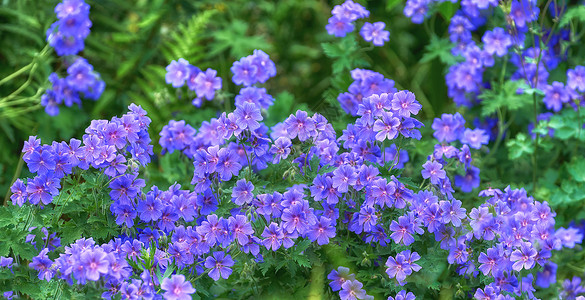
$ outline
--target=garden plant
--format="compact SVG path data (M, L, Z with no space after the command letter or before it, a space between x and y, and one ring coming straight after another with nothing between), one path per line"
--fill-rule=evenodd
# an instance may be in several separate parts
M585 5L582 1L546 0L268 1L209 1L154 0L148 1L72 0L52 1L7 0L1 4L0 97L0 193L0 296L9 299L475 299L585 299L585 251L582 245L585 229L585 116L580 110L585 104Z

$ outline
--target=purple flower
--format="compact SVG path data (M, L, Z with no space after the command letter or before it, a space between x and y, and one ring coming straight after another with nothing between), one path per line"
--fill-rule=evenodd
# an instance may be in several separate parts
M354 26L351 21L347 18L343 16L337 16L335 15L329 18L328 23L325 28L329 34L338 37L344 37L348 33L354 30Z
M204 72L199 72L195 78L193 87L198 97L202 98L204 97L208 100L213 100L216 91L222 88L222 81L220 77L217 77L217 71L209 68Z
M328 274L327 278L332 281L329 284L333 291L337 291L341 289L343 284L347 281L351 280L355 280L355 275L349 273L350 269L345 267L341 266L336 270L334 269Z
M275 76L277 71L274 62L270 58L268 54L261 50L255 49L252 56L253 63L257 66L256 81L260 83L264 83L270 78Z
M458 113L454 114L456 115L444 114L440 118L435 118L433 122L432 127L435 131L433 135L435 138L441 142L444 141L448 143L454 141L458 139L459 135L463 130L465 121L462 116Z
M272 222L269 226L265 228L261 236L265 238L262 242L264 246L268 249L272 249L272 251L275 251L279 249L282 244L283 234L282 230L276 223Z
M333 221L327 217L321 216L318 222L310 227L307 233L307 237L312 241L316 240L319 245L329 244L329 238L332 238L336 236L335 229L335 221Z
M82 264L85 271L85 278L88 280L95 281L99 280L101 274L108 274L110 262L105 252L100 248L96 248L91 250L87 250L82 253L80 257L80 263Z
M169 278L164 278L161 284L161 288L166 291L163 295L165 299L170 300L187 300L191 299L191 294L195 293L196 291L192 286L190 282L186 281L184 275L179 274L171 276L173 277Z
M235 204L240 206L245 203L249 203L253 201L254 196L252 192L254 189L254 185L250 182L249 182L244 179L241 179L237 181L232 193L232 200Z
M236 215L235 218L231 215L228 220L229 222L229 230L233 233L239 244L243 246L247 244L249 240L249 236L251 236L254 232L251 225L248 221L247 217L243 215Z
M333 187L337 189L340 193L344 193L348 192L349 186L355 185L357 180L357 176L356 172L352 166L346 165L342 165L336 169L333 173L332 182Z
M442 165L436 161L428 161L424 164L423 165L423 169L421 173L424 179L430 178L431 183L436 185L440 184L440 179L444 179L446 176L446 172L442 169Z
M563 299L576 299L577 295L581 294L585 292L585 289L581 284L582 281L580 277L575 276L571 279L573 280L565 279L565 280L562 285L562 290L560 294L560 298Z
M11 200L14 205L19 205L17 206L22 207L25 202L26 202L28 197L28 193L26 191L26 186L21 179L17 179L13 184L11 187L11 191L12 195L10 197Z
M409 91L400 91L394 94L391 103L393 111L398 111L399 116L408 118L412 114L417 115L422 107L419 102L415 99L415 95Z
M461 227L461 220L466 218L466 209L461 207L462 203L461 201L455 199L451 202L447 201L440 201L440 207L443 212L443 223L448 224L446 223L450 222L456 227Z
M273 164L277 164L279 163L281 159L286 159L290 153L291 149L292 143L290 139L286 137L278 137L280 138L276 139L270 149L270 153L274 154Z
M558 268L557 264L556 264L552 262L548 262L548 263L544 265L542 270L537 273L536 284L540 287L544 288L548 288L549 286L554 284L557 280L557 268Z
M165 79L167 84L172 84L173 87L178 88L184 85L185 82L189 76L189 62L182 58L179 58L178 62L173 60L166 68L167 74L166 72Z
M366 291L362 289L363 285L362 283L354 279L355 280L349 280L345 281L342 285L342 289L339 293L340 297L341 300L348 300L365 299L366 295Z
M413 262L421 259L417 252L412 252L412 254L410 250L404 250L396 255L396 259L390 256L385 264L387 268L386 271L390 278L394 278L395 277L400 285L404 285L406 282L404 281L408 275L412 274L413 271L417 272L422 268L417 264Z
M219 175L221 180L225 181L229 181L233 176L237 176L242 167L240 163L238 162L238 158L237 154L231 151L226 148L222 148L217 152L218 156L218 162L216 167L216 171Z
M410 18L413 23L418 24L422 23L427 13L429 8L428 6L431 1L427 0L408 0L405 7L403 11L404 15Z
M500 57L504 56L507 52L507 50L512 44L512 40L509 34L506 33L504 29L497 27L490 31L486 31L482 39L484 44L484 48L487 53L491 55L495 54Z
M570 100L569 94L565 88L563 83L555 81L550 85L546 85L544 88L545 95L543 101L547 109L550 109L556 112L560 111L563 104L568 103Z
M140 213L140 219L144 222L156 221L162 216L162 212L163 206L161 202L155 196L154 192L151 191L146 194L146 199L143 201L139 201L136 209L137 213Z
M298 139L302 142L313 136L316 129L314 120L308 117L307 112L299 110L298 109L295 115L291 115L286 119L284 123L288 136L291 140L298 136Z
M234 75L231 80L237 85L251 86L256 80L257 66L255 65L252 56L247 56L249 57L244 57L239 60L241 61L236 61L230 69Z
M465 130L462 137L461 138L461 142L465 144L467 144L472 148L476 149L480 149L482 145L487 145L489 141L489 136L484 129L475 129L473 130L469 129L465 129Z
M466 170L466 174L462 176L460 175L455 175L455 185L461 188L462 192L471 192L475 188L479 187L480 183L480 179L479 175L480 171L478 167L472 166Z
M232 272L232 269L228 267L234 266L234 262L229 254L225 256L225 253L221 251L213 252L213 256L206 257L205 263L205 267L211 269L208 275L216 281L219 280L220 276L224 279L228 279Z
M563 247L572 248L577 244L581 243L583 239L583 234L580 233L578 229L570 227L566 229L562 227L556 231L555 236L560 239L561 243L562 243Z
M398 128L401 124L399 119L393 116L393 114L389 112L384 112L381 119L376 120L374 124L373 129L376 133L375 140L381 141L394 139L398 134Z
M390 35L389 31L384 30L385 26L385 22L378 22L372 23L366 22L361 29L360 33L366 42L372 42L376 46L383 46L384 42L389 41L389 35Z
M416 299L415 295L411 292L408 292L408 294L405 290L401 290L394 298L390 296L388 299L389 300L414 300Z
M56 163L55 160L55 156L53 152L48 150L44 150L42 151L36 151L31 154L28 159L27 164L29 169L31 173L37 173L41 175L47 174L50 171L54 171Z
M394 219L389 228L393 232L390 236L394 241L395 243L400 244L401 242L406 246L410 245L415 241L413 236L414 232L414 224L410 220L408 216L400 216L397 223Z
M513 262L512 269L519 271L523 269L530 269L534 266L537 253L530 242L521 242L520 249L514 250L510 256L510 261Z
M26 191L30 203L35 205L41 202L45 205L51 203L54 196L58 195L60 186L59 180L51 177L47 175L40 175L28 180Z
M514 22L516 26L520 28L524 28L527 24L537 19L538 17L539 9L536 5L536 3L530 0L513 0L511 6L510 17Z
M449 31L450 39L452 43L466 43L472 40L471 31L474 27L467 17L456 15L450 20Z
M34 269L39 272L38 276L39 280L43 280L50 281L54 275L56 271L52 270L53 261L50 260L47 254L49 249L47 247L40 252L38 256L33 257L32 261L29 265L29 267Z
M236 123L238 126L240 131L242 130L249 129L250 131L254 131L260 127L259 121L263 119L259 108L255 104L245 102L243 106L237 107L233 114L236 118Z
M581 92L585 92L585 67L583 66L578 66L573 69L567 71L567 85L570 89L575 90L577 90Z

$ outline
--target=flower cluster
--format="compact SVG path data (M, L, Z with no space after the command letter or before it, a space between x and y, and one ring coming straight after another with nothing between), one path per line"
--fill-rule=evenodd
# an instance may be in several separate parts
M105 84L102 80L98 72L94 71L93 66L85 59L81 57L73 57L64 61L68 65L67 72L68 76L64 78L60 78L58 74L53 73L48 77L52 85L41 97L41 105L45 107L45 112L51 116L55 116L59 114L59 105L64 104L69 107L75 104L81 106L81 93L86 98L94 100L98 100L105 89ZM55 50L59 56L70 56L75 55L84 49L84 40L90 32L90 28L92 24L89 18L89 5L82 0L64 0L55 7L55 12L59 20L50 27L47 32L47 41Z
M59 20L53 23L47 31L47 41L55 50L59 56L74 55L78 53L84 49L84 40L89 35L92 24L89 18L89 12L90 6L82 0L64 0L55 7L55 12Z
M165 79L167 84L171 84L175 88L179 88L185 85L186 82L188 88L196 93L197 97L193 99L192 104L197 107L200 107L204 98L209 101L214 99L216 91L222 88L222 81L220 77L217 77L217 71L209 68L205 71L203 71L196 66L190 65L188 61L180 57L178 61L172 61L166 68L167 74L166 72Z
M26 181L18 180L12 187L12 202L22 207L24 203L48 205L59 191L61 179L75 172L75 167L105 174L111 179L106 186L111 199L110 210L123 234L99 246L90 238L79 239L57 256L55 244L44 247L28 266L38 271L39 279L50 280L55 278L82 285L96 281L105 288L104 297L151 298L157 292L170 299L189 298L195 291L190 282L205 274L215 281L226 279L239 270L237 264L247 259L260 263L302 243L316 248L348 237L372 246L387 247L391 242L390 253L377 258L380 265L384 260L388 277L402 287L413 273L422 270L424 251L405 249L425 238L434 239L453 271L462 276L488 275L494 281L473 291L479 299L496 299L496 295L530 293L535 279L532 275L522 277L518 272L541 266L549 273L537 273L537 282L549 282L555 271L549 260L554 251L580 243L583 237L575 228L555 230L555 214L546 202L537 202L522 189L489 189L479 192L487 201L476 207L464 208L451 185L451 179L464 192L470 192L480 185L479 169L472 165L471 149L480 149L490 141L486 130L465 128L465 119L459 114L445 114L433 121L434 136L439 142L422 167L422 178L431 182L417 188L392 171L403 167L409 158L403 143L421 139L421 122L415 118L423 107L412 92L394 89L394 82L373 71L357 69L350 72L355 82L338 98L346 112L358 118L338 135L330 122L322 115L299 110L270 128L265 124L262 112L274 101L265 90L251 85L265 82L276 71L267 55L260 51L256 52L234 64L234 80L246 86L235 99L235 109L203 123L197 129L183 121L171 121L161 130L159 142L166 152L179 151L194 162L192 184L184 189L177 182L167 189L151 186L140 176L139 167L149 163L152 152L148 130L150 120L140 106L130 105L130 112L119 118L92 121L82 139L44 145L33 136L25 143L23 157L30 171L38 175ZM369 299L360 281L343 266L329 273L330 287L344 299ZM182 85L188 78L190 66L182 59L168 67L167 82ZM263 176L271 171L280 172L285 180L298 176L304 180L288 185L264 181ZM392 299L414 299L414 294L403 290ZM577 289L571 282L565 290Z
M256 49L253 54L242 58L238 61L236 61L230 69L233 74L232 81L237 85L244 85L246 88L258 83L264 83L269 79L276 75L276 67L274 63L264 51Z
M353 22L363 18L369 17L370 12L361 5L350 0L346 0L343 4L335 6L332 11L332 17L329 18L326 28L329 34L338 37L344 37L348 33L354 31L354 26ZM384 30L386 24L383 22L377 22L373 23L365 22L360 31L360 34L366 42L371 42L376 46L383 46L385 42L389 41L389 31Z
M339 291L339 295L342 300L369 299L373 299L373 297L366 294L366 291L362 289L363 285L361 282L355 279L355 274L348 272L350 272L349 268L341 266L337 270L333 269L328 275L327 278L331 281L329 285L333 291Z
M59 114L59 105L64 104L69 107L74 104L81 105L80 95L83 94L86 99L98 100L105 88L105 83L101 79L99 74L93 70L93 66L87 62L84 58L78 57L67 69L68 76L65 78L60 78L56 73L52 73L49 77L52 87L44 92L41 98L41 105L45 106L45 111L48 115L55 116Z
M75 167L86 170L90 167L102 170L104 174L113 177L126 172L130 163L127 158L145 164L149 163L153 148L147 131L150 120L143 109L133 104L129 108L131 112L120 118L115 117L109 122L105 120L96 120L87 128L82 140L72 139L68 142L54 142L50 145L41 145L41 141L35 137L30 137L23 147L23 159L26 163L30 172L37 175L33 178L28 179L26 183L19 179L11 187L12 194L11 198L14 204L21 206L27 201L34 205L41 203L45 205L49 204L58 193L61 186L60 182L63 177L73 173Z
M381 74L373 71L362 69L354 69L351 73L352 80L354 80L349 87L347 92L339 94L338 98L337 98L342 108L349 114L357 117L359 105L367 98L373 95L378 95L384 93L388 94L389 97L398 90L394 87L395 84L393 80L387 79Z

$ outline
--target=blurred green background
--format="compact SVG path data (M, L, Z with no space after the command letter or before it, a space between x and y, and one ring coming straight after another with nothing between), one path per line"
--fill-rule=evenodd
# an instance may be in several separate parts
M336 94L346 91L350 73L346 70L337 76L341 83L331 83L332 60L324 54L320 43L338 42L339 38L328 35L325 28L333 6L344 1L293 0L271 1L195 1L161 0L114 1L108 0L86 1L91 6L90 18L93 23L84 51L79 54L88 60L106 83L106 90L98 101L84 100L82 107L62 107L59 116L49 117L40 105L40 97L45 89L50 88L48 77L52 71L64 75L63 59L50 50L46 55L38 57L46 45L45 32L56 19L53 10L58 1L22 0L18 1L4 0L0 9L0 77L3 81L0 88L0 195L5 196L12 180L21 173L18 163L23 142L30 135L37 135L46 143L80 137L92 119L101 119L123 114L130 103L142 105L152 118L151 135L158 153L158 131L172 119L184 119L196 126L203 120L216 116L219 111L230 109L239 88L232 83L230 68L233 62L257 49L265 50L277 65L278 74L264 85L269 93L278 99L287 98L284 114L302 107L316 111L327 111L326 106L334 105ZM443 73L444 66L439 55L427 56L420 62L430 41L429 29L444 37L446 30L445 15L437 15L425 26L413 24L402 13L404 3L397 1L359 1L371 11L369 22L384 21L391 33L390 41L382 47L373 47L360 39L358 52L364 67L374 70L395 81L398 88L412 90L423 105L423 119L427 120L453 107L447 97ZM191 105L192 96L186 90L177 90L164 82L165 66L181 57L202 69L214 68L223 81L223 89L216 99L198 108Z

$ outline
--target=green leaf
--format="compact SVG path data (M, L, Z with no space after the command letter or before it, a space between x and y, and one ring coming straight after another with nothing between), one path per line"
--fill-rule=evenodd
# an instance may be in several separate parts
M524 93L518 93L518 89L522 87L522 82L518 81L506 81L503 85L498 88L485 90L477 97L483 100L482 103L482 116L488 116L496 112L498 109L505 108L511 111L518 110L531 104L532 102L532 97Z
M430 42L425 48L425 52L420 61L421 63L429 62L433 60L438 58L442 62L448 65L451 65L457 62L456 58L452 55L451 50L453 48L453 44L449 40L445 38L440 38L434 35L431 38Z
M569 173L570 173L574 180L578 182L585 182L585 160L580 159L569 164L567 168Z
M449 1L445 1L438 6L438 10L441 15L442 16L443 16L445 20L450 21L450 20L454 15L457 10L458 10L459 6L457 3L453 3Z
M519 133L514 140L513 138L507 142L506 145L509 149L509 158L513 160L526 155L534 153L534 146L532 140L528 139L525 133Z
M585 22L585 5L576 5L567 10L567 11L563 16L560 21L559 24L560 27L563 27L567 25L573 20L579 21L581 22Z

